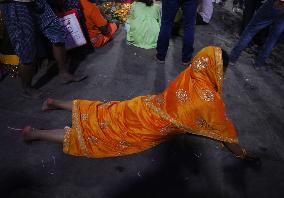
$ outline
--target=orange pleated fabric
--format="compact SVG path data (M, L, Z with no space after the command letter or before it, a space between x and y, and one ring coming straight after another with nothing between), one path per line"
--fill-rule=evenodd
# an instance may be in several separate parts
M141 96L125 101L114 101L108 102L77 100L73 102L72 128L66 128L64 139L64 152L71 155L91 157L108 157L125 155L140 152L156 145L170 138L179 134L189 133L206 137L221 141L233 143L238 143L236 132L233 125L226 116L223 102L220 95L221 94L223 79L223 69L222 52L219 47L210 46L203 49L194 57L192 62L187 69L180 74L161 94L145 96Z
M85 22L91 42L94 48L98 48L102 46L109 41L117 30L117 25L114 23L108 23L108 22L103 16L100 11L100 10L95 3L92 3L88 0L80 0L80 1L83 11L85 19ZM103 35L100 30L99 28L103 26L108 26L109 31L109 35Z

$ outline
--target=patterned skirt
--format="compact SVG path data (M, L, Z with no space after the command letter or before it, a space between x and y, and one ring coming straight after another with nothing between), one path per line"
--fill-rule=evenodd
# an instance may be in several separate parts
M32 63L38 57L44 56L45 51L41 36L43 35L52 43L64 43L65 41L66 34L63 28L60 24L58 19L45 0L38 0L34 3L27 3L13 2L0 4L0 9L4 15L4 23L10 40L13 48L15 52L20 58L21 64L25 64Z

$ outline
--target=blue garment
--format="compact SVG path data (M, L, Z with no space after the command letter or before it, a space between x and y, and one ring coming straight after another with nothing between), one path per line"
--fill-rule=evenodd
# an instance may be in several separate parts
M257 66L263 66L265 59L269 56L277 42L284 30L284 9L277 9L273 8L273 0L269 0L259 8L259 9L247 26L242 34L240 39L236 46L232 49L230 56L230 61L234 63L237 61L242 51L245 49L252 39L258 32L266 27L270 26L269 34L262 49L259 53L256 59L255 64Z
M172 28L175 17L179 7L180 7L180 0L162 0L162 14L161 25L156 51L157 49L157 58L160 60L165 60L169 44L169 40L171 36ZM182 60L184 62L188 62L191 60L194 49L193 47L194 41L195 24L197 9L197 0L184 0L182 4L183 12L183 19L184 35L183 39Z
M41 57L44 51L44 47L40 37L40 32L52 43L64 43L65 41L66 34L62 26L60 25L59 20L46 2L46 0L36 0L35 3L28 3L12 2L0 4L0 9L4 14L4 21L5 25L11 44L14 49L15 53L19 56L21 64L28 64L34 62L37 57Z

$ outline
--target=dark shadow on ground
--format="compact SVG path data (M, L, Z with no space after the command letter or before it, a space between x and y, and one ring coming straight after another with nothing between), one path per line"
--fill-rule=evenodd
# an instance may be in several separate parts
M199 176L201 171L198 159L194 153L194 141L189 145L185 145L184 142L173 139L163 145L166 147L161 155L164 155L160 168L146 175L141 175L141 178L133 184L130 184L128 188L119 193L113 198L123 198L127 197L144 198L148 197L154 198L159 197L170 198L174 197L183 198L193 197L197 198L206 196L206 192L203 193L199 192L198 193L191 191L188 187L188 183L191 180L190 175ZM186 171L189 175L184 175Z

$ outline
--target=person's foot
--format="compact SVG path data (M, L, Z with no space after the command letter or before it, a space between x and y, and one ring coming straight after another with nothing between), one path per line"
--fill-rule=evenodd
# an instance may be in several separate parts
M35 100L43 98L42 97L42 92L39 91L39 90L32 88L25 88L27 89L23 89L22 94L23 97L30 99L35 99Z
M46 112L46 111L50 110L54 110L57 109L54 105L54 99L48 98L49 99L45 100L42 106L42 111Z
M209 24L203 21L203 17L198 13L197 12L196 21L196 25L207 25Z
M188 65L189 67L190 61L186 62L182 62L183 66L187 67Z
M80 82L86 79L89 76L85 75L79 76L75 76L69 73L62 73L61 75L60 73L61 83L64 84L68 84L74 82Z
M236 37L238 39L240 39L240 34L238 32L234 32L233 34L235 38Z
M255 70L258 71L259 71L263 68L262 67L257 65L253 65Z
M228 64L229 67L234 67L235 66L235 62L229 62L229 66Z
M157 56L156 54L155 57L154 57L156 62L160 64L165 64L165 60L160 60Z
M35 134L36 130L30 126L27 126L23 128L22 131L22 135L23 139L26 143L30 142L34 140L36 140Z
M263 66L258 64L256 64L255 60L252 60L252 64L255 70L258 71L262 70Z

